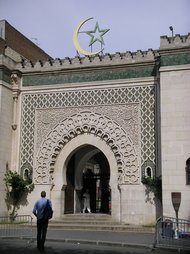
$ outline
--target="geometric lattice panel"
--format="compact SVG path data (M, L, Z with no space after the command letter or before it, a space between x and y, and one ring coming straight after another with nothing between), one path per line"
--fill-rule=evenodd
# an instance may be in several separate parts
M21 169L27 162L33 169L34 147L35 117L35 109L44 109L72 107L80 107L87 108L90 106L113 105L122 104L131 104L135 103L140 104L140 108L141 112L140 116L141 128L141 165L143 165L147 160L152 162L155 166L156 151L155 138L155 85L150 85L148 86L135 86L119 88L93 89L72 91L40 92L30 93L22 95L21 137L20 158L20 165Z

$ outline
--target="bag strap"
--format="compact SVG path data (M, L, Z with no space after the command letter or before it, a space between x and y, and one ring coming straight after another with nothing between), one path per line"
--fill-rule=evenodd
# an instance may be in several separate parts
M43 217L44 217L46 212L48 208L49 202L48 198L47 201L43 211Z

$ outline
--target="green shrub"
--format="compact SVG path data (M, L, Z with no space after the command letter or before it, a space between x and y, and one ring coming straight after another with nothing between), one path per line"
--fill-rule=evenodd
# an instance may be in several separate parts
M29 179L25 180L23 179L21 175L20 176L17 172L13 172L7 169L6 173L5 174L4 180L6 188L6 196L5 201L7 205L8 210L10 215L10 218L14 219L17 214L17 212L22 204L22 206L29 204L28 203L27 198L28 194L32 192L34 188L34 184L30 183L32 182L28 180Z
M147 188L150 192L154 193L155 198L160 199L158 200L162 201L162 181L161 177L153 177L155 178L149 177L144 177L143 179L142 177L142 182Z

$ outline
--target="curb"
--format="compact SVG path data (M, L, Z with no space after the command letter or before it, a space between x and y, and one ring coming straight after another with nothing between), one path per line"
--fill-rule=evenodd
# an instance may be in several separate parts
M184 253L189 253L189 249L181 248L183 249L170 248L158 246L159 247L154 247L154 245L131 243L119 242L115 242L96 240L92 240L76 239L66 238L60 239L52 238L48 238L47 237L46 242L54 242L69 243L78 245L82 244L98 246L118 247L122 247L134 249L139 249L142 251L155 251L155 253L160 253L165 254L172 253L176 253L176 251ZM20 239L24 240L28 240L27 244L30 245L31 243L35 243L36 239L37 238L31 237L33 238L27 237L0 237L0 239L8 240L13 239L17 240Z
M47 238L46 241L59 242L69 243L78 244L89 244L93 245L108 246L123 247L140 248L149 249L153 249L153 245L137 244L133 243L117 242L104 241L98 240L93 240L75 239L61 239Z
M116 242L107 241L95 240L76 239L66 238L58 239L54 238L46 238L46 242L56 242L67 243L78 244L76 245L82 244L104 246L122 247L139 248L147 249L151 250L154 249L153 245L140 244L134 243ZM15 237L0 237L0 239L13 239L18 240L16 239L28 240L28 243L33 243L36 241L36 237L19 237L13 236Z
M107 226L97 225L89 225L81 227L81 224L78 228L77 225L73 225L73 226L67 224L63 225L52 224L48 224L48 228L53 229L59 229L63 227L64 227L64 230L85 231L99 231L116 232L129 232L146 233L153 233L155 232L155 228L153 227L139 227L125 226L111 225Z

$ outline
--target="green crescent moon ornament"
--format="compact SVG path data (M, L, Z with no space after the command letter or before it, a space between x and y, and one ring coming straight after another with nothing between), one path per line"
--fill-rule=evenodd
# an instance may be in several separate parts
M73 42L75 47L78 52L78 53L82 54L86 56L93 56L98 54L102 51L101 50L96 52L90 52L82 48L81 47L78 40L78 34L81 27L81 26L89 20L93 19L93 17L89 18L88 18L80 22L75 29L73 35Z

